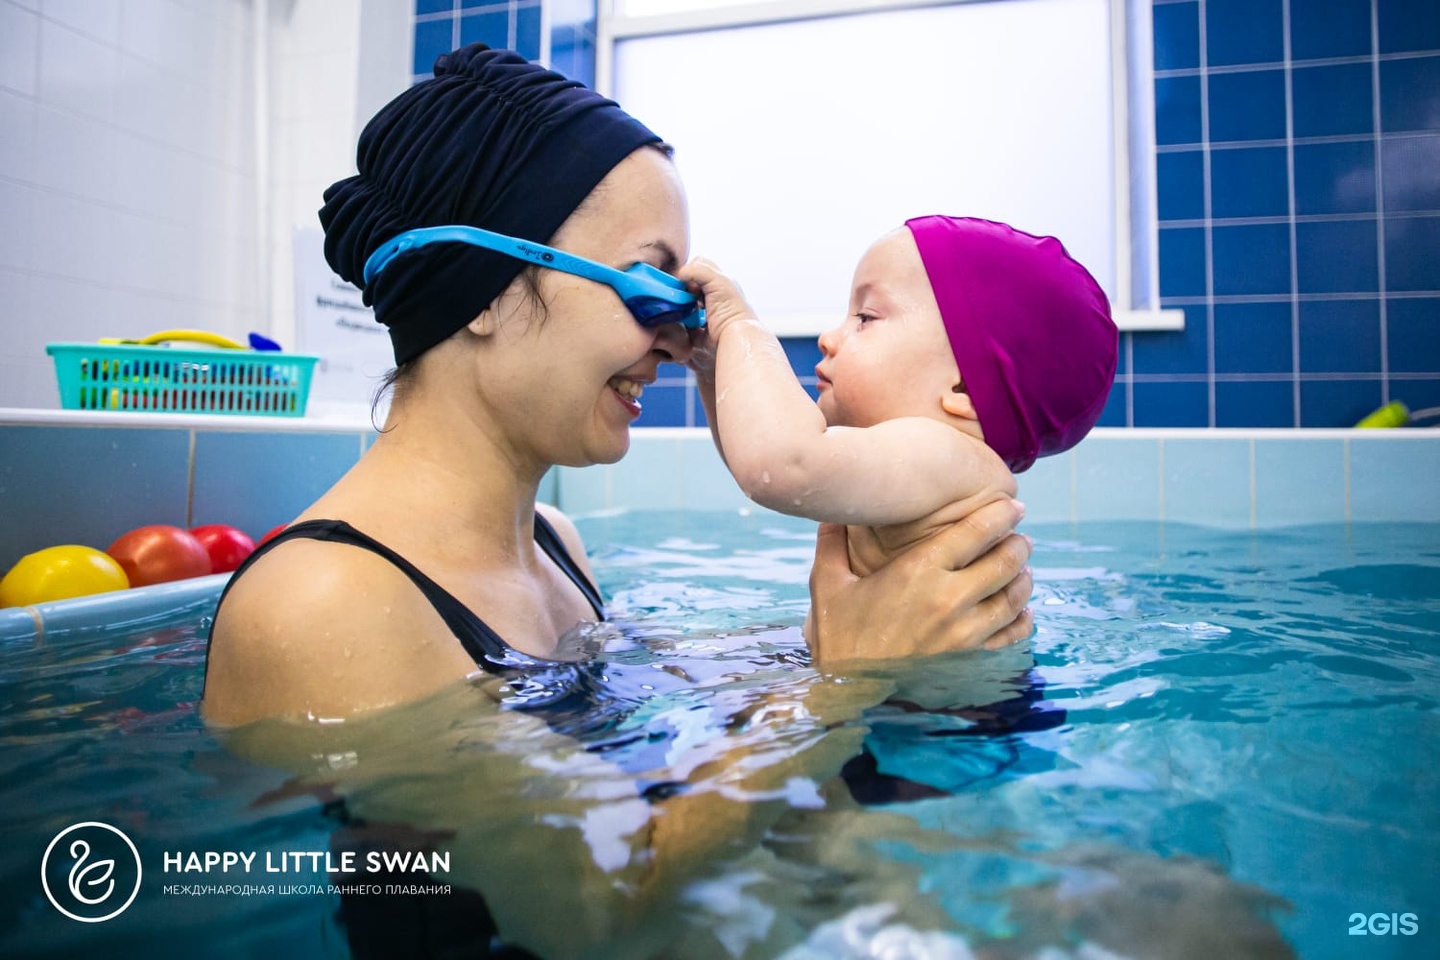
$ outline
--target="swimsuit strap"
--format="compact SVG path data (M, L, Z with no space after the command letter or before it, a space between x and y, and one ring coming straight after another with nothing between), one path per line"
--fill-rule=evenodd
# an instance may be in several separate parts
M348 544L376 553L395 565L420 589L477 665L489 672L513 669L515 652L499 635L472 611L402 555L343 521L317 518L292 525L257 548L233 574L220 598L217 611L234 583L262 555L288 540L309 539ZM580 569L549 522L536 512L534 534L537 545L580 590L599 618L604 620L603 601L598 590Z
M536 511L534 537L536 542L544 552L578 588L592 607L598 619L603 621L605 617L603 599L597 587L592 583L573 558L550 522Z

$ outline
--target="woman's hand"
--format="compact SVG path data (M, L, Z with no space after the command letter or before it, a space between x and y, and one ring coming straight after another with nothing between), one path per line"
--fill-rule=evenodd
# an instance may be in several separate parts
M1027 563L1031 548L1029 540L1013 533L1023 514L1023 505L1008 499L989 504L903 554L869 576L860 578L850 570L845 526L822 523L817 539L816 556L810 579L811 610L805 626L805 638L817 665L825 668L845 661L887 659L979 648L996 649L1030 636L1034 622L1026 607L1033 585Z

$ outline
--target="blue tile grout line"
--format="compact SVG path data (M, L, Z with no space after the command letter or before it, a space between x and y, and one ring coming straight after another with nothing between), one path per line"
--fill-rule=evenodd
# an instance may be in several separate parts
M1364 300L1375 300L1380 295L1375 291L1271 294L1246 294L1216 295L1213 299L1216 304L1288 303L1292 298L1304 302L1322 302ZM1392 300L1414 299L1419 300L1440 298L1440 290L1396 291L1386 291L1386 298ZM1169 296L1161 298L1163 307L1204 306L1208 299L1200 296Z
M188 437L188 449L186 471L187 475L186 484L186 504L185 513L187 530L195 527L194 520L195 471L196 431L192 429L187 431Z
M1214 377L1216 372L1214 242L1213 215L1213 162L1210 147L1211 127L1208 70L1208 19L1207 0L1199 0L1197 11L1199 19L1200 112L1202 173L1203 177L1202 198L1202 210L1204 221L1205 328L1207 376L1207 426L1217 426L1217 401ZM1126 426L1135 426L1133 419Z
M1296 223L1380 222L1385 218L1378 212L1345 212L1338 213L1315 214L1258 216L1218 217L1191 219L1161 220L1158 225L1162 229L1172 229L1199 228L1207 225L1230 226L1266 226ZM1440 210L1422 210L1418 211L1404 211L1398 214L1398 218L1420 219L1440 218ZM1421 293L1431 296L1437 295L1435 291ZM1397 214L1389 214L1390 219L1397 219Z
M1379 46L1378 0L1371 0L1370 7L1371 35L1371 52L1374 59L1371 72L1371 102L1373 118L1375 179L1377 228L1376 232L1377 274L1379 301L1381 392L1382 405L1390 402L1390 388L1387 325L1385 250L1386 222L1384 179L1381 136L1382 116ZM1348 500L1348 472L1347 468L1347 506ZM1347 521L1350 514L1347 507Z
M1157 522L1164 524L1166 517L1165 511L1166 503L1165 448L1165 440L1161 439L1156 442L1157 474Z
M1256 468L1254 439L1247 443L1248 471L1249 513L1251 530L1256 527L1256 519L1258 511L1256 500Z
M1377 51L1373 53L1340 57L1291 60L1288 55L1283 60L1207 67L1204 71L1200 67L1184 68L1158 69L1153 72L1156 79L1168 79L1200 76L1203 72L1216 75L1281 70L1288 66L1311 67L1340 66L1402 61L1440 57L1440 49L1423 50L1381 54ZM1378 46L1378 35L1372 31L1374 41ZM1288 44L1289 34L1288 28L1284 37Z
M1344 505L1344 522L1348 524L1352 519L1351 500L1351 450L1349 440L1345 438L1342 442L1343 499Z
M1300 290L1296 217L1294 103L1290 0L1282 0L1282 41L1285 64L1285 99L1288 237L1289 243L1289 279L1292 296L1290 304L1292 383L1291 397L1292 407L1292 426L1299 428L1302 424L1301 356L1300 303L1292 294Z
M1262 138L1220 141L1210 144L1215 151L1244 150L1268 147L1280 148L1293 141L1296 145L1305 146L1350 143L1368 143L1378 138L1375 132L1368 131L1363 133L1332 134L1300 136L1292 138ZM1435 138L1437 130L1422 129L1414 130L1384 131L1378 134L1379 138L1388 141ZM1196 141L1160 144L1156 145L1156 154L1194 153L1199 151L1202 143Z
M1212 380L1219 383L1273 382L1288 382L1293 379L1308 382L1365 381L1381 382L1381 373L1366 371L1342 372L1328 371L1303 371L1299 373L1291 372L1222 373L1139 373L1116 374L1115 382L1146 383L1190 382L1197 383ZM1386 379L1394 381L1440 382L1440 373L1406 373L1389 374Z

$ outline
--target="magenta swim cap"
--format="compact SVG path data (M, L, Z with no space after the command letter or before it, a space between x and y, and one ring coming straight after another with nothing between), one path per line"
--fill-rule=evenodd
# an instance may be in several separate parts
M971 218L928 216L908 221L937 301L959 371L976 410L986 442L1016 474L1029 468L1036 458L1069 450L1093 428L1108 398L1116 370L1118 333L1105 295L1088 271L1071 257L1056 238L1030 235L1001 223Z

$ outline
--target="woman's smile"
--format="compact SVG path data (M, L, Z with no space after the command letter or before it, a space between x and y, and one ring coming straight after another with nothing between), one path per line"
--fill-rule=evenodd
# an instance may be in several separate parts
M653 382L653 378L644 380L618 375L609 380L607 385L617 398L634 419L640 415L642 408L639 402L646 384Z

